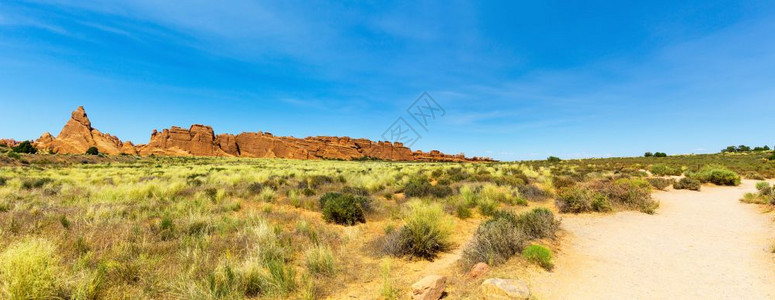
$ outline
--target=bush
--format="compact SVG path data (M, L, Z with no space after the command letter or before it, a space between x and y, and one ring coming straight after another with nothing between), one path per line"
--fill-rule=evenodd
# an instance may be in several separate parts
M654 156L652 152L646 152L644 155L644 157L652 157Z
M611 206L606 197L599 192L582 187L573 187L562 190L559 194L556 200L556 204L560 212L567 213L579 213L592 211L605 212L611 210Z
M543 246L539 245L531 245L526 247L522 252L522 257L529 261L537 264L543 268L547 270L551 270L554 266L552 262L552 255L551 251L547 248Z
M517 216L516 221L517 228L519 228L525 235L528 239L540 239L554 236L556 232L559 228L560 222L554 218L554 214L549 209L543 208L535 208L530 211Z
M404 187L404 194L408 197L423 197L431 195L435 197L440 198L446 197L452 194L453 192L452 188L446 185L441 184L433 185L428 181L427 177L421 176L410 178L408 183Z
M655 152L654 155L654 157L667 157L668 155L666 153L662 152Z
M698 180L702 183L712 183L717 185L736 186L740 184L741 180L740 176L736 173L724 167L720 166L705 166L698 172L690 174L687 174L687 176Z
M529 240L550 237L554 236L559 227L559 221L554 219L552 212L544 208L537 208L517 216L510 212L500 211L494 213L492 217L479 226L474 236L464 250L462 259L465 269L479 262L485 262L492 266L503 263L514 255L520 252Z
M480 262L484 262L491 266L502 264L522 249L528 239L521 230L517 230L516 223L516 216L510 213L501 211L497 213L487 221L481 224L477 229L472 239L466 247L463 253L464 268L469 268L473 265Z
M668 186L672 185L676 182L675 179L663 178L647 178L648 182L655 188L659 190L665 190Z
M93 147L88 148L85 154L90 155L99 155L99 151L97 147L91 146Z
M603 194L612 204L631 209L637 209L646 213L653 213L659 205L658 202L654 201L651 196L651 184L646 180L639 178L622 178L614 181L599 181L591 184L591 188Z
M559 162L562 160L558 157L554 156L549 156L547 159L547 161L551 163Z
M775 152L772 152L774 153L767 158L772 161L773 160L775 160Z
M650 170L653 175L658 176L678 176L682 174L684 172L679 168L675 168L662 164L656 164L651 166Z
M434 259L439 252L445 251L451 246L450 237L452 233L452 224L449 218L438 204L426 204L419 202L414 202L410 204L411 208L411 213L405 219L405 224L399 231L389 234L385 247L386 252L398 256L404 256L417 257L430 260Z
M63 279L64 270L61 266L61 260L54 244L44 239L29 239L11 244L0 256L0 295L5 299L59 299L60 285L59 279Z
M347 225L353 225L366 222L363 209L364 204L368 201L363 197L358 197L351 194L327 193L319 199L322 208L324 221Z
M26 141L22 142L18 145L12 148L13 153L22 153L33 154L37 153L38 150L32 145L30 141Z
M756 189L758 190L761 195L768 196L772 195L773 190L771 185L767 182L758 182L756 185Z
M701 182L698 180L691 178L687 177L683 177L685 178L682 178L677 182L673 185L674 189L684 189L696 191L700 191L701 187Z
M550 197L549 193L537 186L530 184L524 184L526 185L521 185L517 187L520 195L526 199L530 201L536 202L545 200Z

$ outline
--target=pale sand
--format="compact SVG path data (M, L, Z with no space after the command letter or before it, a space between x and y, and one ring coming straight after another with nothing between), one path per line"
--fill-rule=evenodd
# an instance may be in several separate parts
M775 240L775 226L771 214L763 214L757 205L743 204L738 201L745 192L754 191L755 181L745 181L740 187L717 187L703 186L702 192L684 191L657 192L653 196L662 203L655 216L636 212L626 212L604 215L598 214L564 215L562 226L568 233L555 260L556 266L553 272L535 274L529 281L534 294L540 299L775 299L775 261L770 250Z

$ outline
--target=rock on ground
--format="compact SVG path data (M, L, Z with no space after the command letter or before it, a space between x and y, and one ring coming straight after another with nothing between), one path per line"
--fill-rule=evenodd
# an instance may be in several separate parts
M491 278L484 281L481 286L482 294L482 299L490 300L513 299L530 299L531 294L527 284L519 280L513 279Z
M441 298L444 292L446 285L446 277L438 275L431 275L425 277L412 285L412 299L417 300L437 300Z

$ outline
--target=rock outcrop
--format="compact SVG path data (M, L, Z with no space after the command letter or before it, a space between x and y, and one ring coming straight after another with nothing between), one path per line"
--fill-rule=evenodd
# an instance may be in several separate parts
M112 155L117 155L123 153L131 154L136 153L131 144L127 146L116 137L109 134L105 134L92 127L84 108L81 105L77 110L73 111L69 120L56 138L49 133L44 133L36 142L36 148L44 150L49 150L54 153L69 154L83 154L91 147L97 147L100 153Z
M195 124L186 129L174 126L161 131L153 130L148 144L136 146L130 142L123 142L114 136L102 133L92 127L83 107L79 107L56 138L45 132L36 142L36 148L50 150L55 153L66 154L83 154L91 146L97 147L99 152L112 155L123 154L135 155L186 156L221 156L267 158L354 160L361 159L373 159L399 161L448 161L453 162L476 161L492 161L487 158L467 158L462 154L448 155L435 150L427 153L418 150L414 152L403 144L380 141L376 142L366 139L354 139L347 137L324 136L301 138L276 136L267 132L247 132L236 135L228 134L216 134L210 126Z

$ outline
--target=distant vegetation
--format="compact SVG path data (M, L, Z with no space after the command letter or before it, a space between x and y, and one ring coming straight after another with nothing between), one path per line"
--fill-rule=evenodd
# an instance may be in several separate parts
M18 145L12 148L12 151L16 153L34 154L38 152L38 149L33 146L30 141L23 141Z
M763 146L759 146L752 148L748 146L744 145L740 145L738 146L729 146L726 148L721 150L721 153L738 153L753 152L757 152L770 151L771 149L768 145Z
M667 157L668 155L666 153L662 152L656 152L654 153L650 152L646 152L644 155L644 157Z
M91 146L93 147L89 147L85 153L85 154L90 155L99 155L99 151L97 147Z

